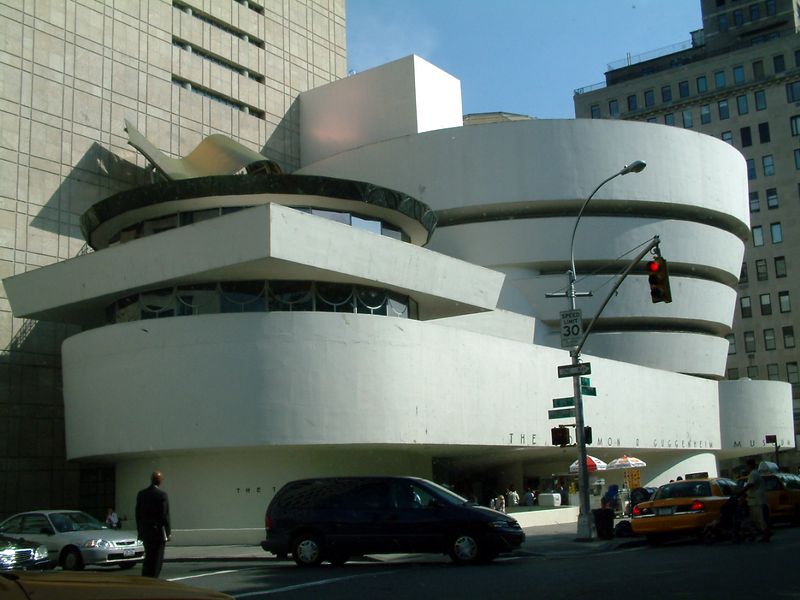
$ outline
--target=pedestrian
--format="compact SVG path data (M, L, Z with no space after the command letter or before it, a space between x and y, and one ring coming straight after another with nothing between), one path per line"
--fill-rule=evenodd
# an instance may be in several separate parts
M165 545L171 534L168 494L159 488L164 478L160 471L156 471L151 474L151 482L150 486L140 491L137 496L136 505L136 520L138 536L144 543L145 553L142 569L142 576L157 578L160 573L163 561Z
M771 533L768 522L768 509L766 495L765 484L763 479L758 471L755 459L749 458L746 463L750 470L743 491L747 498L748 511L750 520L761 535L761 542L769 542L771 537Z
M506 495L506 508L510 509L519 505L519 495L514 486L510 485L507 490Z
M107 508L107 516L105 520L106 526L112 529L119 529L121 525L119 518L117 514L113 508Z
M527 487L525 492L523 501L526 506L534 506L535 502L535 495L531 488Z
M504 494L500 492L496 495L495 504L495 509L501 512L506 513L506 506Z

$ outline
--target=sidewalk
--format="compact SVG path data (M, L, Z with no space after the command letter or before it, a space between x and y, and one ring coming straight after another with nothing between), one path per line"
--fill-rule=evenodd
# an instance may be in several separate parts
M638 537L601 540L595 537L590 541L576 541L576 523L563 523L559 524L530 527L525 527L526 542L513 554L527 556L561 557L590 554L600 552L608 552L624 548L641 546L645 544L644 538ZM212 561L275 560L273 555L262 550L260 546L238 545L192 546L174 546L167 544L165 551L165 562ZM390 559L397 560L402 554L374 556L377 561ZM408 555L416 558L425 555ZM435 558L439 555L427 555Z

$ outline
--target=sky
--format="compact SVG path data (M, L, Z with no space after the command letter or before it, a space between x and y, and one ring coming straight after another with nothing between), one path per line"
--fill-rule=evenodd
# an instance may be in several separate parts
M610 64L684 43L691 39L691 32L702 27L700 0L346 0L348 72L360 72L412 54L417 55L461 80L463 114L499 111L529 115L539 118L574 118L573 90L602 82Z

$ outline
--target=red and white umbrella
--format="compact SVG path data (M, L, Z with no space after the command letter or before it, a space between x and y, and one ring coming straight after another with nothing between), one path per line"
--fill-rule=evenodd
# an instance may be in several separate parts
M607 464L603 461L597 458L587 454L586 463L587 471L591 472L598 471L606 470ZM577 473L579 469L579 461L575 460L569 468L570 473Z
M610 470L618 469L641 468L646 466L646 462L638 458L624 455L622 457L614 459L607 464L607 469Z

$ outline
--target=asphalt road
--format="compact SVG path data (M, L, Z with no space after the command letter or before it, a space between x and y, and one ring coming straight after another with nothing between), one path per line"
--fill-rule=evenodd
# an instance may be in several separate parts
M580 555L539 556L531 555L503 557L488 565L465 567L454 566L446 557L427 557L422 559L354 562L340 567L326 565L313 569L301 569L292 562L267 559L260 561L184 562L166 563L161 578L225 592L239 599L276 598L341 600L394 599L491 599L542 598L547 600L592 598L613 600L632 598L706 599L729 598L800 598L800 584L797 567L800 550L800 528L777 528L772 542L734 544L727 542L707 546L693 542L673 542L657 547L646 546Z

